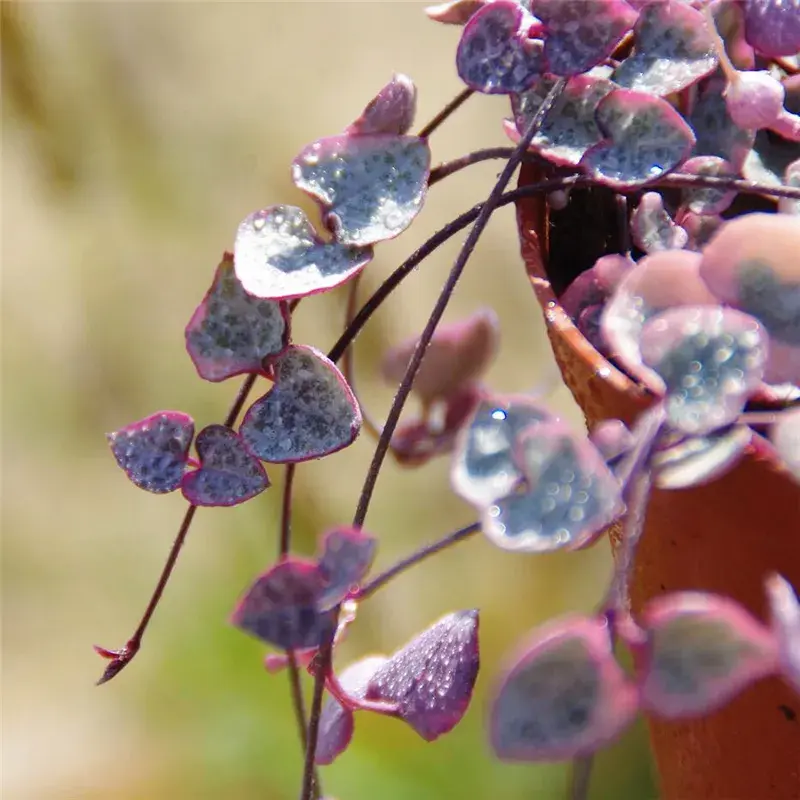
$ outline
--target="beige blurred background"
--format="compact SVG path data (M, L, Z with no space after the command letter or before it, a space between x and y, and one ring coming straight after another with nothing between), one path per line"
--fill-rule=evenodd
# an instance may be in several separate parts
M134 630L183 512L182 497L147 495L128 483L108 452L103 434L164 407L186 410L202 426L222 419L240 379L212 385L199 380L183 347L183 330L243 216L278 201L312 207L289 180L289 160L308 141L341 131L394 71L406 72L418 83L420 125L461 89L453 64L459 32L427 21L419 3L252 2L92 3L2 2L2 546L2 775L4 800L117 800L294 798L298 793L301 757L284 675L267 676L260 663L265 649L226 624L239 593L274 559L281 468L269 469L275 488L238 509L201 510L137 661L106 687L92 686L104 666L90 645L120 646ZM487 697L508 653L529 628L556 613L592 607L604 587L610 560L605 542L584 553L535 558L503 553L477 537L397 580L362 608L337 664L371 651L389 651L451 609L481 608L482 665L478 691L462 725L435 744L425 744L398 721L359 716L351 749L322 774L326 793L342 800L564 798L566 767L499 764L489 756L481 726ZM572 401L558 384L537 308L521 266L510 208L494 216L445 318L455 319L488 304L502 315L503 350L488 379L497 390L525 391L545 381L553 405L579 423ZM414 472L386 466L366 526L380 536L379 567L472 518L470 509L449 492L445 460ZM366 328L356 348L362 398L374 415L384 415L393 393L375 380L375 365L385 344L420 331L463 235L424 263ZM321 530L350 519L373 444L365 434L353 447L322 462L301 466L296 478L296 548L310 553ZM405 235L380 247L361 284L364 295L434 230L487 195L500 165L488 162L433 188L420 217ZM506 100L475 97L432 139L434 162L504 141L501 126ZM653 798L645 742L638 728L599 759L593 798ZM327 350L341 329L344 295L337 292L302 303L294 324L294 339Z

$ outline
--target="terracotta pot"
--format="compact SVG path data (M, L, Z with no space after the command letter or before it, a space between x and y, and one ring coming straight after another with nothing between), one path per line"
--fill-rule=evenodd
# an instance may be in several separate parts
M662 593L689 589L709 591L732 597L761 618L765 618L764 577L776 570L800 588L800 487L766 458L751 450L727 475L705 486L675 491L654 490L649 504L645 532L638 551L632 587L633 609L637 612L647 600ZM800 698L778 679L769 679L749 688L720 711L698 720L680 723L651 720L649 725L663 800L787 800L800 798ZM585 194L573 193L568 219L557 219L540 197L518 201L517 214L523 259L544 315L551 344L565 381L591 425L612 417L630 423L653 399L605 359L583 337L559 304L554 289L564 291L564 264L575 274L589 267L598 256L616 249L612 234L596 229L615 217L613 199L601 189ZM520 174L520 186L542 179L544 167L527 163ZM586 251L586 242L594 242L595 252L574 252L570 236Z

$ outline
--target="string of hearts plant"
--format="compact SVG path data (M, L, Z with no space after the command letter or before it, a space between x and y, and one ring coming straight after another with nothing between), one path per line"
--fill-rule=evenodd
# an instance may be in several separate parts
M800 607L790 585L776 574L765 582L773 619L763 624L729 598L697 592L666 593L634 616L627 588L652 486L679 490L718 478L748 451L775 460L800 481L800 115L800 9L778 0L745 0L741 3L628 0L459 0L427 10L433 20L465 26L454 60L467 89L416 135L410 135L417 90L409 78L396 74L343 133L319 139L301 150L291 167L294 183L319 203L323 234L298 207L271 205L243 219L186 331L186 346L200 377L213 382L246 375L226 422L199 431L184 412L161 411L107 436L116 460L136 486L157 494L181 490L189 505L156 590L136 631L121 650L95 649L109 662L99 682L112 680L135 656L199 506L230 506L252 499L271 485L263 463L286 465L278 558L242 595L232 623L276 649L264 661L269 672L288 669L305 755L302 800L321 794L316 766L328 764L348 747L357 710L400 718L428 742L452 730L466 711L479 673L478 610L461 610L444 617L399 650L334 669L332 656L361 602L416 563L480 532L498 548L531 554L588 547L614 522L623 519L623 536L607 595L591 616L568 615L532 632L497 684L486 723L491 748L500 759L531 761L577 759L574 796L586 796L592 753L620 734L638 712L674 719L707 714L763 675L780 674L800 693ZM498 347L499 317L486 309L455 325L438 324L479 237L495 209L526 197L543 196L554 210L569 206L571 190L605 186L617 193L619 247L579 275L563 275L559 301L591 343L650 392L655 400L630 429L612 418L583 435L531 397L505 395L480 383ZM420 336L387 351L382 376L398 388L386 422L367 425L377 444L352 521L324 532L313 560L290 553L292 490L296 465L349 447L365 421L354 388L351 345L372 314L435 248L470 225L469 233ZM367 578L379 538L363 528L380 470L388 453L411 467L448 455L453 490L475 509L476 523L442 537L383 573ZM487 158L503 158L504 167L487 200L449 223L405 261L359 309L355 289L377 243L400 235L421 211L429 188L452 173ZM475 151L431 169L430 135L474 92L509 94L513 116L504 126L515 147ZM328 354L292 337L292 312L301 300L350 282L347 326ZM545 177L537 183L505 191L522 162L538 164ZM316 678L308 713L298 677L303 667ZM614 658L617 642L633 652L635 670L628 674ZM411 393L419 400L419 415L401 424L400 416ZM257 381L271 384L237 419Z

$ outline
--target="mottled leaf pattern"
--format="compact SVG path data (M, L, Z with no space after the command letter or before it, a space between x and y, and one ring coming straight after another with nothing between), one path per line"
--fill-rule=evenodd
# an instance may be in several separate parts
M671 250L684 248L688 241L688 235L684 229L676 224L664 207L662 196L654 191L643 194L631 217L630 228L631 237L636 246L646 253L651 253L661 250Z
M800 52L800 0L745 0L745 35L747 40L762 56L792 56Z

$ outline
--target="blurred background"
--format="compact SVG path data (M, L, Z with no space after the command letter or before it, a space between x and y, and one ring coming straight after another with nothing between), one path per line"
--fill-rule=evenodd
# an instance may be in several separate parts
M290 181L289 162L305 143L341 131L396 70L410 75L419 86L419 125L462 89L453 64L459 30L428 22L419 3L2 2L2 594L2 796L7 800L294 799L300 786L301 754L284 674L267 675L262 666L264 647L229 626L227 619L238 596L275 557L282 468L269 468L274 488L238 509L202 509L136 661L108 686L93 687L104 666L91 645L122 646L138 622L183 513L183 498L138 492L114 464L103 434L162 408L185 409L201 426L221 421L241 379L210 385L199 380L183 346L183 332L240 220L258 207L287 202L317 213ZM605 541L587 552L539 558L508 554L477 537L402 576L364 605L336 661L340 667L368 652L390 652L445 613L461 608L481 608L482 671L470 711L453 733L428 745L398 721L359 715L352 747L333 766L321 770L326 794L340 800L565 798L566 765L503 765L489 755L482 726L487 695L521 636L544 619L569 610L588 610L601 597L611 562ZM567 391L559 386L537 307L520 262L512 211L497 212L447 312L451 321L489 304L501 315L503 347L487 381L499 391L527 391L545 384L548 403L581 425ZM449 492L446 459L416 471L386 464L365 526L381 538L377 569L472 519L470 508ZM459 236L419 267L358 338L357 365L363 402L379 418L387 411L393 390L380 384L375 366L385 345L420 331L463 236ZM297 469L294 546L310 554L320 531L350 520L374 443L364 434L349 450ZM489 161L433 187L422 214L406 234L380 246L362 281L363 297L431 233L487 195L500 164ZM641 724L599 758L591 797L648 800L655 796ZM474 97L432 139L435 163L481 147L504 144L505 99ZM339 291L303 302L295 316L294 340L327 350L341 330L345 296Z

